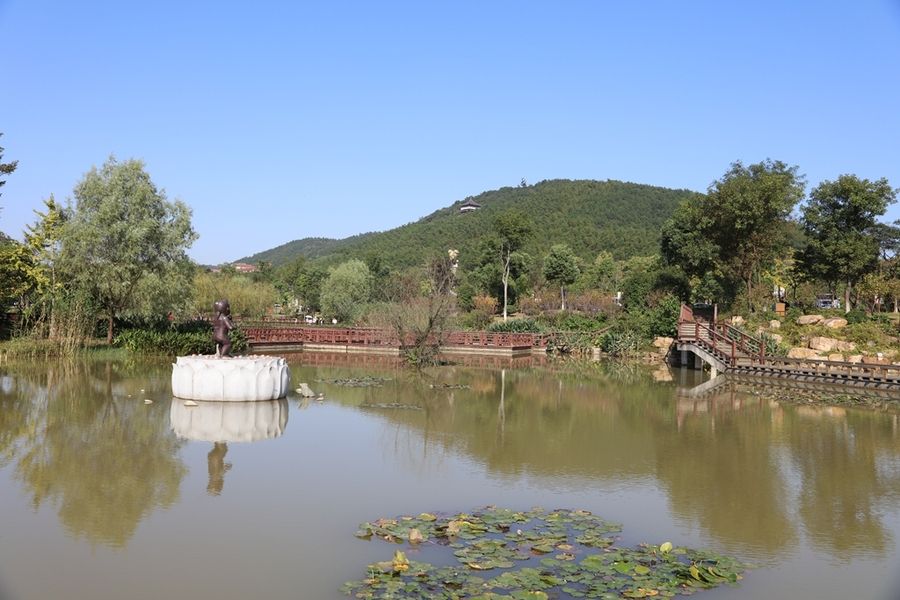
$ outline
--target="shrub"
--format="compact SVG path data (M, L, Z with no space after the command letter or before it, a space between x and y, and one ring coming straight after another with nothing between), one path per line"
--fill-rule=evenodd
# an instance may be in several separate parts
M212 338L212 327L210 323L203 321L182 324L175 327L165 329L153 328L139 328L122 330L115 338L114 344L134 353L153 354L163 354L171 356L195 354L215 354L215 344ZM238 328L230 332L232 344L232 352L244 352L248 347L246 335Z
M472 324L475 328L480 329L486 327L492 320L498 305L497 299L491 296L483 295L478 295L473 298L473 303L474 307L471 316Z
M596 331L606 326L608 321L604 314L588 315L565 311L567 312L556 312L542 315L539 322L547 328L565 331L574 331L587 332Z
M633 330L623 329L625 330L616 330L607 332L601 337L600 346L603 351L613 356L628 356L638 353L642 345L642 338Z
M490 324L486 329L491 332L516 333L539 333L545 329L539 323L529 317L524 319L511 319L505 322L498 322Z
M860 309L853 309L844 315L844 317L848 322L848 324L859 324L868 321L868 317L864 311Z

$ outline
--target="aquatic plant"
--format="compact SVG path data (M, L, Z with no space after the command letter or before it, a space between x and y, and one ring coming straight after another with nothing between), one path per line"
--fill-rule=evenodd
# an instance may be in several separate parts
M707 552L678 547L667 541L658 545L642 544L633 549L614 545L621 527L583 510L562 510L548 511L538 508L523 513L492 506L478 511L445 516L429 513L363 523L355 535L364 539L378 539L415 548L423 554L434 551L439 563L447 563L446 556L439 556L441 550L451 553L458 565L443 566L410 560L404 551L396 550L391 560L369 565L365 579L346 583L342 589L346 593L360 599L460 599L483 600L504 598L537 600L552 597L587 598L631 598L672 597L739 581L746 566L734 559ZM492 578L477 573L498 570Z

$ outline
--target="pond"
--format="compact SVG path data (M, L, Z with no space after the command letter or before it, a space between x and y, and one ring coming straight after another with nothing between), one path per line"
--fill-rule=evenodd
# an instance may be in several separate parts
M695 400L682 395L674 382L656 382L644 368L592 363L564 363L450 366L416 374L376 357L291 355L294 387L305 381L321 398L299 398L247 406L187 408L171 396L169 362L130 361L0 365L0 597L5 600L65 598L118 599L190 598L194 600L262 598L339 599L343 582L364 577L366 565L390 558L394 546L353 537L360 523L403 514L468 512L490 504L525 511L533 507L583 509L622 525L622 544L667 542L716 551L755 565L738 585L700 592L699 598L896 598L900 591L900 424L897 413L781 403L735 389Z

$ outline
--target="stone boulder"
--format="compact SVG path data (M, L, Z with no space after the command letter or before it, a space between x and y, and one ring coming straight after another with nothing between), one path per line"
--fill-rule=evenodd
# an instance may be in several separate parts
M856 344L852 342L841 341L839 340L836 345L837 350L844 352L852 351L856 349Z
M796 323L800 325L810 325L818 323L823 320L823 315L804 315L797 318Z
M737 315L731 317L731 324L734 326L740 326L744 324L745 323L745 319L741 316Z
M863 355L858 354L856 355L852 355L848 356L847 361L848 362L854 364L858 364L862 362L863 356Z
M653 346L657 348L660 355L666 355L674 342L674 339L669 337L660 336L655 338L653 342Z
M832 352L837 346L838 340L831 338L819 336L816 336L809 339L808 346L811 349L822 352Z
M874 356L862 356L862 364L883 365L887 365L891 364L890 360L882 357Z
M837 317L825 319L820 323L828 328L833 329L840 329L847 326L848 322L846 319Z
M774 330L776 329L780 329L781 325L781 322L777 320L770 320L769 323L769 328Z
M775 334L773 333L768 336L778 344L781 344L783 341L783 336L779 334Z
M822 357L817 351L808 348L794 347L789 350L788 354L788 358L803 359L821 359Z
M831 361L843 362L845 359L843 354L839 353L832 353L828 355L828 360Z
M831 352L835 350L843 352L854 350L856 347L854 343L821 336L813 336L808 343L809 348L822 352Z

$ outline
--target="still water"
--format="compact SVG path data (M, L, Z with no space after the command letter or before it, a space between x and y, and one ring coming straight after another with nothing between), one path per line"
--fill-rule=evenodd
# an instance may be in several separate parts
M900 597L900 425L897 414L782 404L733 390L696 401L679 396L675 383L656 383L644 369L567 363L537 367L453 366L418 375L375 359L298 355L290 358L294 384L307 381L324 399L289 398L279 402L188 408L170 396L169 363L0 364L0 598L7 600L56 599L234 599L261 598L338 599L342 582L363 577L366 564L390 557L392 546L353 537L358 524L381 516L470 510L490 504L513 508L581 508L623 524L623 544L672 542L732 555L755 564L739 587L700 592L704 599L813 598L894 599ZM388 378L379 388L338 385L334 380L365 377Z

